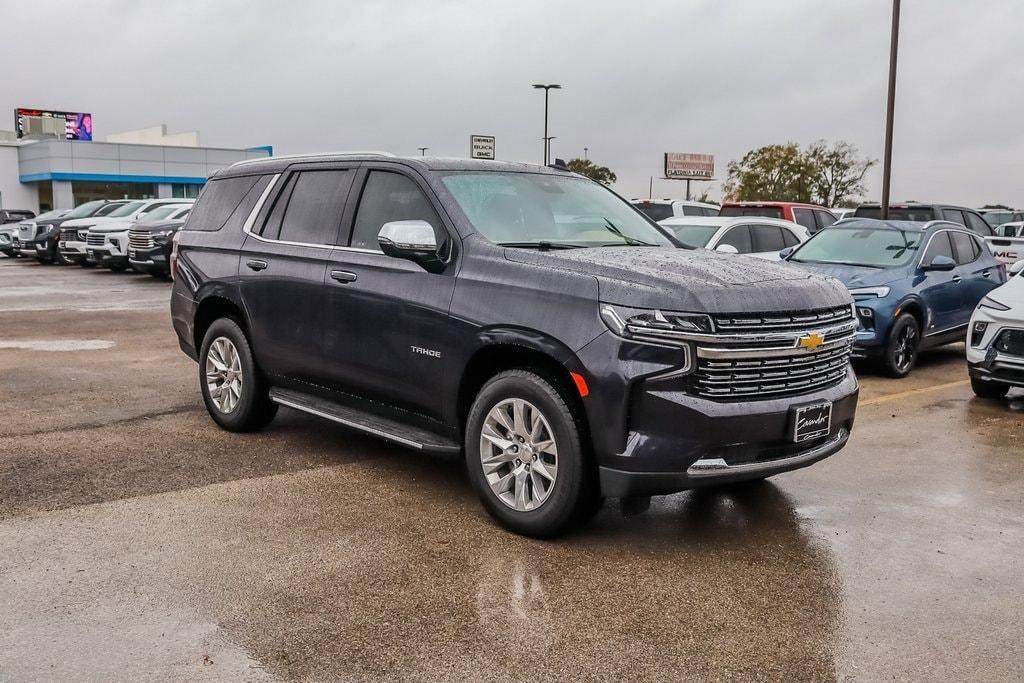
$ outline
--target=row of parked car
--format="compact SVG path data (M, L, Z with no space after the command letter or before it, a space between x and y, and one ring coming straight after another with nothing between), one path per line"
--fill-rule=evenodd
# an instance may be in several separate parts
M19 256L33 258L43 263L89 267L104 267L117 272L129 269L159 277L166 277L170 272L169 264L173 236L184 223L195 200L178 198L136 200L98 200L86 202L71 210L50 211L38 216L25 217L16 222L0 225L0 252L12 257Z
M882 212L878 204L866 204L838 215L823 207L782 202L737 202L716 206L675 200L633 200L634 204L686 246L769 259L784 260L839 279L848 287L856 302L858 322L852 356L879 360L888 375L901 378L911 372L920 351L967 339L972 383L977 394L988 397L1005 396L1010 386L1024 383L1024 310L1024 284L1021 277L1008 277L1024 270L1024 212L997 210L980 211L952 205L913 203L891 205L887 222L878 221Z

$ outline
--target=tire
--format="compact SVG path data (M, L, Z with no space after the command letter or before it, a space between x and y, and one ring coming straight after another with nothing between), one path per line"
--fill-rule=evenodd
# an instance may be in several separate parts
M119 264L113 264L106 266L106 267L113 272L117 273L121 273L125 272L128 268L127 266Z
M601 505L596 469L588 456L580 407L556 384L533 372L525 370L510 370L496 375L483 386L474 401L467 420L464 449L469 476L487 511L500 523L513 532L534 537L552 537L563 533L586 521ZM511 432L508 428L528 424L540 427L531 435L526 428ZM551 441L553 445L533 452L532 444ZM488 477L504 490L501 495L493 489ZM489 435L501 441L502 446L484 436L485 426ZM483 464L483 456L492 458L493 465L488 467ZM521 410L519 425L514 421L515 410ZM504 423L495 420L496 411L501 411Z
M998 400L1005 398L1009 390L1009 385L981 380L971 377L971 387L976 396L983 399Z
M74 261L73 261L65 256L57 249L55 252L55 257L56 263L62 266L67 266L74 265Z
M97 264L89 261L83 256L81 260L79 261L79 265L84 268L96 268Z
M205 405L212 419L225 430L235 432L258 431L267 425L275 416L278 406L269 399L267 383L255 362L246 334L235 320L228 318L220 318L209 327L204 337L199 358L199 382ZM221 391L216 399L212 396L211 381L222 386L230 384L238 389L230 390L226 402ZM208 381L207 374L208 361L211 371L220 372L221 378ZM223 368L234 373L224 381ZM213 351L213 360L209 359L216 341L217 347ZM233 348L234 356L228 350Z
M888 340L882 356L882 367L885 374L893 378L902 378L907 376L913 368L916 362L921 338L919 326L916 319L909 313L903 313L894 322L890 331Z

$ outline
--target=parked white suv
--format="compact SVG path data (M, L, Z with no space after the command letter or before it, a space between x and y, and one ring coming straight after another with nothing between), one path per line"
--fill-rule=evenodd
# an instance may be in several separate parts
M1011 387L1024 387L1024 260L1015 262L1009 269L1011 276L1006 283L991 291L981 300L972 317L968 328L967 349L968 366L972 387L976 395L983 398L1003 398Z
M643 213L653 220L659 221L674 217L691 216L699 216L712 217L719 215L719 207L715 205L692 201L665 199L661 200L651 199L632 199L631 203Z
M695 217L691 218L671 218L658 222L679 241L689 247L713 250L725 253L742 254L773 260L780 260L779 252L787 248L797 246L811 237L806 228L799 224L784 220L755 217Z
M117 272L123 271L130 266L128 253L130 229L138 224L166 220L184 219L191 210L194 200L180 199L178 204L162 204L141 215L138 220L130 220L116 221L97 225L87 229L86 240L87 258L96 264Z
M88 258L88 232L95 227L117 222L136 222L152 211L166 205L191 203L195 200L178 198L129 200L108 214L67 221L61 227L59 251L68 259L79 262L82 266L93 267L98 263L94 260Z

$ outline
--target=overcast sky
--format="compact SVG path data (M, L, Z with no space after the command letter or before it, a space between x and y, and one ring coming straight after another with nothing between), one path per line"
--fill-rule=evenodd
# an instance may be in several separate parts
M432 156L468 156L470 133L494 134L499 159L541 161L543 96L531 82L561 83L565 89L552 93L550 124L554 157L589 155L618 173L617 191L627 196L646 196L649 176L660 177L664 151L713 153L721 179L728 161L759 145L824 138L849 140L869 156L881 159L891 2L887 0L669 0L664 2L473 1L277 2L246 0L207 2L67 2L49 0L4 6L6 32L0 44L0 111L22 106L93 112L97 136L166 122L169 132L200 130L203 145L241 147L271 144L277 153L380 148L407 156L428 145ZM998 202L1024 206L1024 0L903 0L892 198L943 201L973 205ZM654 180L655 196L681 196L684 182ZM869 177L870 199L879 193L880 166Z

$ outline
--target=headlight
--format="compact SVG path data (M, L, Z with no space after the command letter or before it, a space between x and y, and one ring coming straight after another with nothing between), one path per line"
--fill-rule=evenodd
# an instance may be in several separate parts
M1005 311L1010 310L1011 307L1001 303L985 295L980 302L979 306L981 307L999 311Z
M600 316L610 330L621 337L643 341L680 344L693 334L708 334L714 331L709 315L672 312L667 312L655 309L638 309L606 304L600 306Z
M851 289L850 294L854 296L874 296L880 298L888 296L890 292L890 288L885 286L879 287L870 287Z
M171 230L163 230L159 231L152 232L152 237L166 237L171 235L175 231Z

